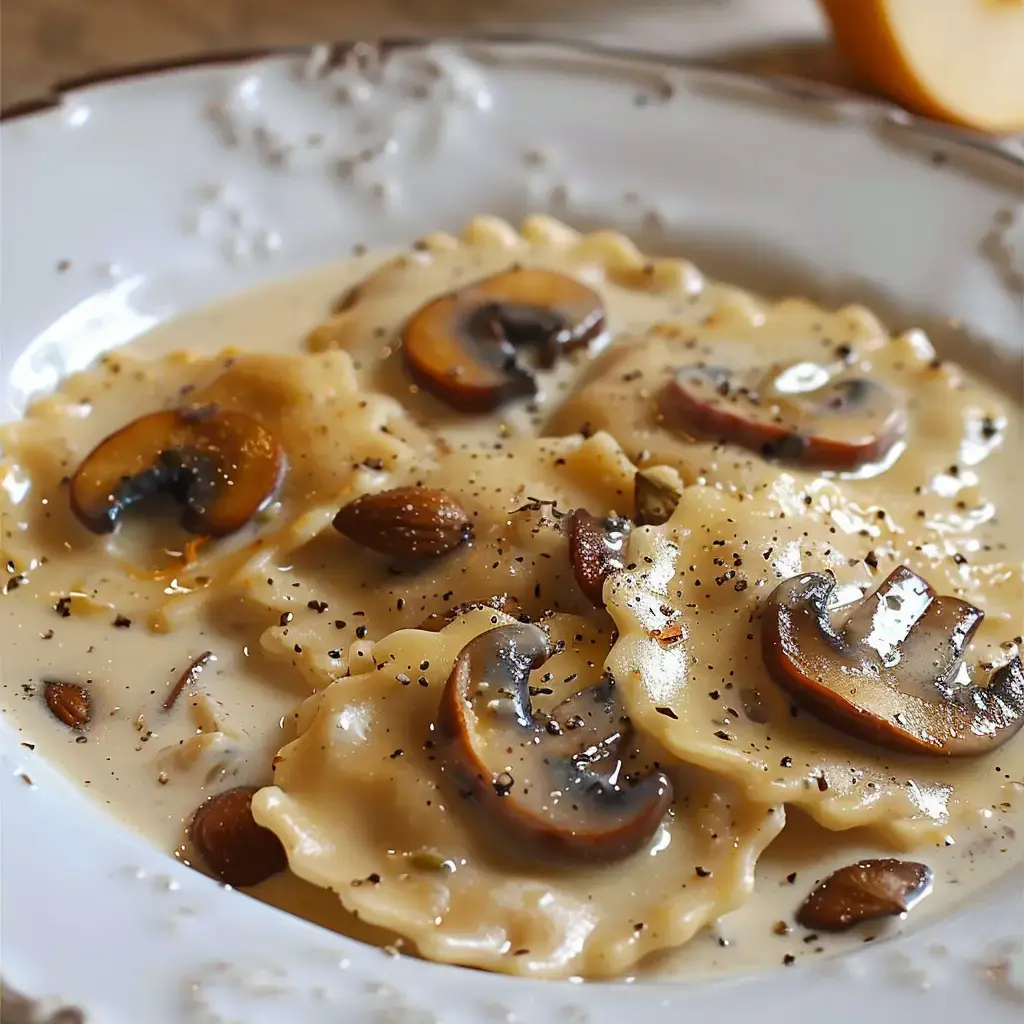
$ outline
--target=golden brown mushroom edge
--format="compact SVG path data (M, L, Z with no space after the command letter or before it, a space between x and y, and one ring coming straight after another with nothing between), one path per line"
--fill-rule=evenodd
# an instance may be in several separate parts
M623 858L647 845L659 827L673 802L673 784L655 765L640 771L626 763L639 756L633 747L631 725L619 710L611 680L571 696L547 714L532 709L530 677L552 654L546 633L536 624L518 623L494 627L472 640L458 655L442 696L438 724L445 741L445 764L469 798L476 799L498 829L521 843L524 853L573 861L605 862Z
M937 596L926 580L901 565L869 596L859 602L840 631L832 625L828 608L837 581L829 574L810 572L783 581L766 603L762 626L762 654L766 668L777 684L814 715L844 732L894 752L950 756L978 756L1001 746L1024 726L1024 674L1019 654L994 673L988 686L961 683L964 651L983 618L983 611L957 598Z
M534 374L519 362L519 349L530 347L537 350L540 366L551 367L562 353L587 344L604 332L605 314L600 296L572 277L549 270L530 268L513 268L427 302L408 319L402 334L403 356L410 375L419 386L455 410L472 414L492 411L512 400L535 395L539 387Z
M693 365L682 368L667 384L659 395L659 412L666 424L695 436L737 445L767 457L835 470L854 470L865 464L882 461L905 435L907 424L903 403L889 388L868 379L843 375L811 389L802 390L799 371L807 367L771 367L740 373L716 366ZM818 375L808 372L806 380L816 380Z
M70 482L70 505L75 516L90 531L100 534L112 532L128 509L163 493L182 505L181 524L190 533L219 538L237 531L272 500L286 474L286 455L271 433L261 423L244 413L209 405L153 413L136 419L100 442L81 463Z

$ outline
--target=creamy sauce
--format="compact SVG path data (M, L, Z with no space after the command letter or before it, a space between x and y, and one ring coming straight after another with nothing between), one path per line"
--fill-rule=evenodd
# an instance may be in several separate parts
M164 325L75 378L0 433L4 561L10 563L0 617L4 639L3 709L30 742L96 799L163 849L192 862L185 826L204 797L239 784L263 785L254 812L287 846L292 870L247 891L332 929L434 958L532 975L711 974L848 948L893 926L863 926L845 937L816 940L782 928L817 879L858 857L910 849L936 871L934 894L912 913L915 921L942 912L1024 859L1024 737L982 757L961 761L888 755L789 709L789 701L765 677L748 625L778 578L829 566L849 595L871 590L900 562L988 614L966 660L999 666L1018 650L1022 623L1022 536L1010 526L1019 497L1020 411L952 366L938 364L920 332L893 340L865 309L826 312L796 299L773 305L703 278L681 260L646 261L619 235L584 236L537 217L520 234L493 219L476 220L460 239L434 235L412 254L355 260L259 290ZM431 801L433 761L413 739L432 727L439 692L460 646L507 615L487 610L460 615L440 633L415 630L428 616L500 595L566 640L556 674L579 689L613 667L633 721L678 774L678 804L648 848L609 871L583 867L578 874L525 864L485 837L466 807ZM69 514L65 479L95 444L135 416L176 405L183 398L257 413L289 453L289 472L277 502L236 536L196 547L163 508L131 516L115 535L94 537ZM671 367L698 357L731 368L770 362L854 369L909 396L910 430L891 464L840 475L793 469L663 428L649 410ZM574 275L601 293L610 329L604 343L539 372L541 394L487 417L457 414L409 382L395 332L429 298L522 261ZM329 525L336 510L357 495L412 483L450 490L473 516L476 542L413 572L340 537ZM595 609L576 588L555 509L631 515L635 465L672 465L690 487L670 522L633 532L629 556L653 569L624 573L606 586L607 612ZM45 679L84 684L92 696L92 721L80 734L58 722L41 699ZM669 651L650 639L650 630L683 621L687 643ZM207 650L214 655L168 710L164 707L182 673ZM460 870L417 874L425 850Z

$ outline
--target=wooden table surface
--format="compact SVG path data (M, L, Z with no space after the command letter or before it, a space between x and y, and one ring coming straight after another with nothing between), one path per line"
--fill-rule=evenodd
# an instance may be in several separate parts
M0 42L0 102L5 107L43 97L61 80L112 68L212 51L402 34L430 35L511 31L579 38L714 58L728 64L835 80L843 77L827 41L825 27L814 0L460 0L2 0Z

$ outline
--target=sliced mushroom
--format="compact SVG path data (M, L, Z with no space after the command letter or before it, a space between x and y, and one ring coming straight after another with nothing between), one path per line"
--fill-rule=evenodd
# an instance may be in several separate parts
M792 367L763 369L740 374L720 367L693 365L682 368L660 393L659 411L667 423L696 435L735 444L768 457L842 470L881 460L906 433L906 415L901 401L885 386L863 378L843 376L809 390L800 390L800 371L807 363ZM805 374L804 380L816 384L825 371Z
M934 874L927 865L888 858L861 861L839 869L830 875L812 891L797 913L797 923L814 931L843 931L864 921L905 914L916 903L930 893Z
M411 376L420 386L459 412L488 412L511 400L537 393L537 379L518 360L518 349L527 346L538 348L541 366L552 366L562 352L586 344L603 332L605 320L602 302L595 292L573 278L546 269L510 269L428 302L410 317L403 331L403 354Z
M81 463L70 484L71 510L86 527L96 533L110 533L128 508L159 493L167 494L183 506L181 522L186 531L216 538L238 530L272 499L285 473L285 454L268 430L245 413L206 407L158 412L136 419L102 441Z
M651 526L662 525L671 518L683 494L683 484L679 473L675 468L667 466L657 466L638 470L635 475L635 523L641 526Z
M578 584L590 601L597 607L604 607L603 586L608 576L624 567L623 556L627 537L632 527L629 520L617 517L596 517L581 509L575 509L568 515L568 533L570 561Z
M631 748L631 727L618 711L611 682L583 691L560 704L547 716L532 709L529 681L531 672L543 665L551 653L545 633L533 624L511 624L494 628L473 639L459 654L444 690L438 724L448 741L448 765L501 826L539 855L601 861L622 858L644 846L655 833L673 801L672 782L657 769L637 779L628 775L623 756Z
M828 607L836 582L830 574L808 573L786 580L772 593L765 608L762 630L762 658L774 681L815 715L845 732L894 751L959 756L979 755L1002 745L1024 726L1024 676L1019 655L995 673L987 687L970 684L963 660L964 651L984 616L982 611L956 598L936 596L929 583L902 565L857 606L840 632L831 625Z

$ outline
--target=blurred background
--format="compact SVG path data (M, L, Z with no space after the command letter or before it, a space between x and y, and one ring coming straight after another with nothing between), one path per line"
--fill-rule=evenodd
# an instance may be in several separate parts
M658 50L762 74L786 74L880 93L920 113L1002 135L1024 132L1024 0L2 0L0 104L7 109L45 97L60 81L108 73L132 65L179 60L196 55L330 41L394 37L508 33L580 39L637 49Z
M169 59L204 52L400 34L429 35L494 32L512 32L573 37L638 48L666 50L739 66L842 81L844 73L827 40L826 23L814 0L2 0L0 103L7 107L44 96L58 81L131 64Z

